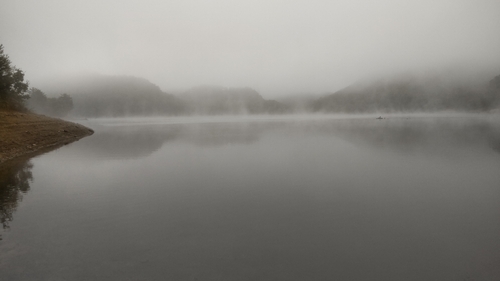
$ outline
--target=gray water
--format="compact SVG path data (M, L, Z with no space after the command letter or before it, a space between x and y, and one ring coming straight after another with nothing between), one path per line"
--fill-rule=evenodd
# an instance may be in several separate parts
M0 167L0 213L4 230L0 230L0 280L500 280L500 121L498 117L469 115L451 117L395 116L380 121L372 117L257 118L251 119L218 118L93 120L84 122L97 132L92 136L29 160L18 160Z

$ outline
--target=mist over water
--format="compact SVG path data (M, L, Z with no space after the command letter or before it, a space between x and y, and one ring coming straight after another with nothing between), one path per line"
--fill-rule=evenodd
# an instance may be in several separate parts
M390 116L379 121L372 116L335 116L230 118L224 117L205 118L91 119L86 124L95 130L95 135L31 160L30 164L13 166L1 179L21 173L30 177L4 187L14 192L24 190L22 202L16 196L0 199L2 212L11 214L8 230L2 232L0 244L0 273L5 280L57 279L70 280L90 279L95 280L372 280L495 280L500 278L499 198L500 130L498 117L493 115L414 116Z

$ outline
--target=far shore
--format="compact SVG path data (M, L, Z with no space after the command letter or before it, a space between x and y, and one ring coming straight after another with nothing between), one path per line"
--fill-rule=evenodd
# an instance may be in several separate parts
M84 126L79 124L28 112L21 112L0 110L0 164L12 159L23 156L39 154L69 143L76 141L82 138L93 134L93 130Z

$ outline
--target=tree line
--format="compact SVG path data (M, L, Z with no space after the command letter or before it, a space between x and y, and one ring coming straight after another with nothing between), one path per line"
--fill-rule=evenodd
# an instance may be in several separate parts
M58 117L63 117L67 115L73 108L73 101L72 97L65 93L56 98L49 98L40 90L36 88L30 88L28 91L29 99L25 102L28 109L33 111L37 113Z
M25 75L23 71L13 65L8 55L4 51L4 46L0 44L0 109L4 109L22 111L31 110L38 113L61 117L65 116L73 109L73 99L67 94L63 94L56 98L49 98L40 90L36 88L29 88L29 84L24 77Z

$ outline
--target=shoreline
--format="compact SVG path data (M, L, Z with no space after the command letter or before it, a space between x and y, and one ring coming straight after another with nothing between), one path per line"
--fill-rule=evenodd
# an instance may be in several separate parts
M77 123L66 121L29 112L4 111L0 110L0 165L7 161L24 156L33 156L44 153L93 134L93 130Z

